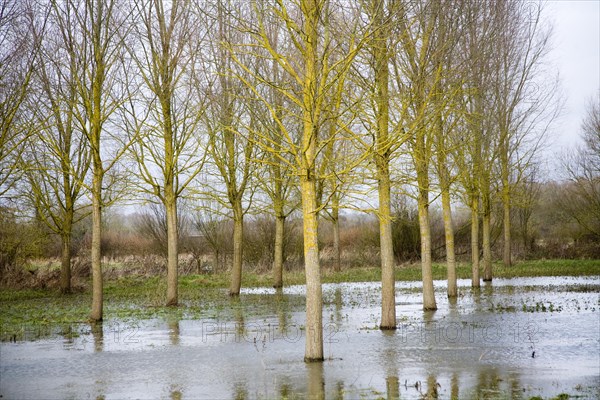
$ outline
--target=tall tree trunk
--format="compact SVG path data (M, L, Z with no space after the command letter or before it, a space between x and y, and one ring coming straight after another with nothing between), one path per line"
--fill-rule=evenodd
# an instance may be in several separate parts
M340 237L339 214L339 198L337 193L333 195L332 204L332 211L331 215L332 219L333 235L333 241L334 263L334 271L341 271L341 260Z
M511 211L510 194L510 190L508 186L508 182L503 182L502 196L503 204L503 235L504 239L503 254L503 265L509 268L512 264L511 221Z
M377 170L379 205L380 247L382 275L382 312L380 329L385 330L397 329L396 321L395 283L391 207L391 185L389 168L390 156L389 129L389 65L388 34L385 28L385 3L381 0L373 0L373 21L374 29L373 54L376 94L376 150L375 161Z
M274 252L273 275L273 281L274 279L273 288L283 288L283 275L284 253L285 218L287 217L280 215L276 216L275 235Z
M457 297L458 293L457 286L456 263L455 258L455 252L454 233L452 215L450 193L447 187L442 190L442 203L445 237L446 252L447 274L447 278L448 282L447 287L447 294L449 298Z
M323 308L322 298L321 275L319 259L318 234L318 226L315 183L314 179L310 179L306 175L301 177L302 204L303 218L304 253L306 281L306 328L305 361L310 362L323 360L322 306Z
M178 306L178 242L177 211L177 202L175 196L172 194L166 198L165 207L166 207L167 231L167 306Z
M471 198L471 247L472 269L472 287L476 288L480 288L479 265L479 197L473 194Z
M71 293L71 268L72 248L72 244L71 240L72 236L72 229L74 217L74 213L70 196L66 196L67 209L64 217L61 238L62 243L61 258L61 276L60 281L61 293L66 294Z
M380 329L385 330L392 330L397 328L396 321L395 285L393 243L392 228L391 201L389 171L388 164L386 163L378 168L379 182L378 188L379 194L379 216L380 238L380 245L382 276L382 314L381 318Z
M512 263L511 222L510 214L511 212L511 196L509 170L510 169L509 162L509 134L506 126L501 126L500 155L501 176L502 188L501 195L503 207L503 263L505 267L510 267Z
M233 209L234 220L233 235L233 254L232 279L229 294L231 296L238 296L240 292L242 275L243 253L243 209L242 210L241 200L235 203Z
M103 318L103 283L101 259L101 246L102 202L101 194L102 188L102 173L98 171L98 167L96 164L94 168L92 187L92 235L91 252L92 274L92 308L90 318L93 321L101 321Z
M303 106L303 122L301 160L299 171L300 175L303 221L304 254L306 282L306 315L305 362L323 361L322 298L321 273L319 259L317 202L315 164L317 159L317 146L319 130L321 106L317 98L321 95L318 85L318 70L319 66L318 45L318 30L322 5L313 0L301 0L300 5L304 19L303 27L304 35L304 77L302 98Z
M69 230L67 234L66 232L61 235L62 246L61 255L61 268L60 287L61 293L66 294L71 293L71 258L72 254L71 239L71 231Z
M428 192L422 188L420 188L418 203L419 222L421 239L421 262L422 270L423 292L423 310L436 310L437 308L434 292L432 269L431 246L431 237L429 219L429 208Z
M491 207L489 197L489 193L485 193L483 197L482 233L483 261L483 281L492 281L491 238ZM483 189L487 191L487 188Z

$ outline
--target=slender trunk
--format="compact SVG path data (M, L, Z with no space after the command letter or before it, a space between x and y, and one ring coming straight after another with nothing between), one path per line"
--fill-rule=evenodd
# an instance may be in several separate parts
M218 249L218 248L214 250L214 264L215 262L214 272L220 272L221 270L220 257L220 253Z
M284 245L285 223L285 216L279 215L276 218L275 233L274 254L273 273L273 277L274 281L273 286L275 288L279 288L283 287L283 275L284 253Z
M93 54L93 66L90 71L91 85L89 93L91 100L91 104L86 105L86 111L89 115L89 139L91 151L93 173L92 182L92 237L91 252L92 274L92 308L90 317L91 321L101 321L103 317L103 281L101 259L102 207L103 207L102 190L103 178L105 172L101 156L101 133L106 110L103 109L103 86L106 75L105 43L103 43L102 34L103 25L102 16L103 2L96 2L96 10L92 10L93 4L86 3L86 10L89 6L92 21L90 43Z
M92 235L91 252L92 274L92 308L90 318L93 321L101 321L103 318L103 283L101 259L101 240L102 206L101 192L102 188L102 173L98 171L96 164L94 167L92 195Z
M512 256L511 239L511 220L510 216L511 208L510 194L509 161L509 134L507 128L501 128L502 135L500 143L501 146L500 151L501 174L502 188L503 220L503 235L504 239L503 248L503 263L505 267L510 267L512 263L511 256Z
M167 306L178 306L178 242L177 219L177 207L176 200L173 195L168 197L165 205L166 209L167 229Z
M390 55L388 47L388 33L385 28L384 1L373 1L374 38L373 43L373 56L376 93L376 134L376 150L375 161L377 169L379 206L380 245L382 276L382 312L380 330L392 330L397 328L396 320L395 284L391 205L391 185L389 167L390 158L389 121L389 61Z
M442 190L442 204L445 236L446 252L447 274L448 285L447 290L447 294L449 298L457 297L458 293L457 286L456 263L455 258L455 250L454 235L451 205L449 190L446 188Z
M302 204L305 272L306 278L306 313L305 362L323 361L322 298L321 273L319 258L317 201L315 165L317 158L317 145L319 129L321 106L319 98L323 95L318 86L319 66L318 43L318 29L321 16L319 4L315 1L303 0L300 3L304 19L303 27L304 35L304 77L302 98L303 102L303 123L300 170L300 180Z
M525 254L528 254L532 249L532 244L529 237L528 222L527 218L521 228L522 232L523 247Z
M339 214L339 198L336 193L332 200L332 214L333 236L333 241L334 263L334 270L339 272L341 269L341 260L340 237Z
M64 201L65 207L65 211L63 219L61 237L62 244L61 257L61 270L60 287L61 293L66 294L71 293L71 262L72 252L71 241L74 216L74 201L71 190L72 186L71 179L72 178L69 172L71 164L64 158L61 162L61 166L63 173L63 184L65 195ZM71 135L71 131L67 130L65 134L65 141L66 147L64 153L70 155Z
M492 281L491 239L491 212L489 198L489 194L485 194L483 204L482 229L482 236L483 258L483 281Z
M229 293L230 296L238 296L240 292L242 275L243 253L243 213L241 201L235 204L233 210L234 219L233 236L233 254L232 277Z
M503 257L503 262L504 266L509 267L512 265L512 257L511 234L511 212L510 195L508 187L508 184L506 184L507 188L503 188L503 234L504 238Z
M472 287L476 288L480 288L479 267L479 201L478 196L472 194L471 205L471 247L472 269Z
M381 318L380 329L385 330L392 330L397 328L396 319L395 285L394 266L393 243L392 228L391 205L390 184L388 164L386 164L379 169L379 184L378 188L379 194L379 215L380 237L380 245L382 276L382 314Z
M71 257L72 253L71 242L71 233L69 229L69 232L61 235L62 246L61 257L61 270L60 287L61 293L66 294L71 293Z
M301 177L302 204L303 218L304 253L306 281L306 328L305 362L319 361L323 360L322 304L322 298L321 275L319 259L318 234L318 227L316 199L315 181L308 178L308 174Z
M434 292L432 269L431 248L431 237L429 220L428 199L428 193L425 189L420 189L418 204L419 223L421 239L421 262L422 270L423 292L423 310L436 310L437 308Z

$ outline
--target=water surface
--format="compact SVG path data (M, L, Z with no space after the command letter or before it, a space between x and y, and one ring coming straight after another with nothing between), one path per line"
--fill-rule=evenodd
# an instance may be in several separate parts
M550 397L565 393L582 398L600 398L600 278L555 277L500 279L473 292L467 280L458 282L462 289L457 301L448 302L443 281L435 281L438 312L423 312L419 282L397 282L398 331L382 332L378 330L381 288L379 283L323 284L324 312L325 363L304 364L304 286L286 287L281 294L270 288L244 289L238 301L229 300L224 292L222 305L198 319L111 320L99 325L80 324L57 327L43 339L31 331L31 340L0 344L0 395L4 398L48 399L121 398L225 399L230 398L334 398L345 399L372 398L511 398Z

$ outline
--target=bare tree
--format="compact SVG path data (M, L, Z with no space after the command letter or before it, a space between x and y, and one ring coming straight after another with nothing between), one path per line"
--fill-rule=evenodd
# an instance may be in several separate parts
M31 80L37 64L37 56L39 48L39 42L45 23L45 16L36 20L35 6L29 1L3 0L0 3L0 196L4 196L12 187L14 182L18 180L19 176L18 160L28 136L32 132L31 121L32 114L22 112L22 108L29 92Z
M77 77L80 76L82 67L76 58L75 42L66 40L61 34L56 12L39 15L40 24L47 24L47 28L43 36L38 55L39 60L32 79L32 86L35 90L28 100L27 107L35 117L35 127L23 155L22 167L28 182L24 195L35 209L37 218L41 221L60 237L62 244L61 267L61 291L67 294L71 289L71 263L72 247L71 243L73 226L89 214L89 205L81 201L85 191L85 180L88 174L91 162L89 145L81 128L77 123L76 116L82 114L77 95Z
M565 157L563 164L568 182L564 195L559 198L559 202L566 214L587 232L597 238L600 237L600 119L600 99L597 97L588 103L587 110L582 126L584 144L573 155Z
M216 202L202 204L199 210L195 215L192 224L201 236L202 242L206 244L213 252L213 258L214 262L212 270L217 273L222 270L222 266L228 254L231 250L231 246L230 239L232 235L232 231L231 226L225 213L220 208L220 203Z
M105 190L118 176L108 173L126 149L119 137L113 136L108 128L112 123L111 117L122 101L122 81L118 79L117 70L122 54L121 38L123 37L123 16L116 0L101 1L85 0L51 1L52 13L56 21L61 39L66 43L73 44L67 48L72 53L71 60L77 60L78 66L74 78L76 90L77 102L81 107L74 117L90 150L92 183L89 188L92 199L92 236L91 251L92 273L92 309L90 317L92 321L100 321L103 317L103 290L101 256L102 210L110 199L105 197ZM105 149L110 142L112 148L109 156Z
M461 23L464 29L460 39L458 50L464 64L464 82L462 89L461 106L464 117L463 128L459 134L461 145L456 147L454 157L460 172L460 180L464 189L466 200L471 212L471 247L472 269L472 287L480 287L480 248L479 244L480 230L480 214L483 207L485 215L490 208L489 185L492 164L491 153L493 136L491 118L486 111L490 109L491 100L489 89L492 73L490 63L494 55L493 44L489 40L495 36L498 26L494 22L488 0L470 1L461 16ZM489 225L483 227L488 229Z
M499 26L498 33L494 39L496 56L493 62L495 72L491 90L495 99L494 112L498 133L498 150L499 173L503 211L503 261L506 266L511 266L511 197L512 187L517 184L521 175L519 171L527 168L538 149L547 128L557 116L561 104L558 100L556 82L543 83L539 76L548 76L544 65L549 49L551 30L542 19L543 3L518 0L493 3L495 18ZM484 279L491 278L491 269ZM517 180L511 182L511 176Z
M248 40L248 35L236 25L244 18L249 18L250 9L249 4L237 8L227 2L219 0L206 11L215 29L211 32L211 67L216 75L208 94L210 101L205 121L209 136L211 161L218 177L224 185L225 195L224 205L231 209L233 222L233 253L231 282L229 292L229 296L238 296L240 292L243 266L244 217L250 206L253 188L251 182L256 154L255 138L258 122L247 101L250 97L245 85L234 77L240 73L239 68L230 56L230 50L233 45L241 44ZM254 63L245 56L244 62Z
M256 157L265 171L257 175L257 181L260 187L267 195L271 203L271 211L275 218L275 232L273 252L273 287L280 289L283 285L283 274L286 220L299 206L297 190L297 179L290 164L294 161L291 154L271 151L265 151L263 156ZM269 109L260 102L254 102L253 106L260 131L265 132L261 135L257 135L256 140L263 142L257 146L259 151L264 147L278 149L282 147L284 135L278 123L284 122L288 126L294 124L299 125L287 112L292 106L291 102L275 87L294 84L275 60L265 60L256 64L258 73L270 79L273 85L262 88L264 97L273 108L276 118L271 118ZM275 51L280 51L291 44L280 43L282 20L272 20L269 24L265 25L265 32L269 37Z
M138 0L133 5L134 42L129 48L129 52L141 80L139 92L131 94L127 112L123 118L128 129L136 140L131 152L137 166L137 173L142 183L140 190L158 199L165 209L167 229L167 305L174 306L178 304L178 202L203 168L206 157L206 143L200 133L205 108L204 99L197 96L195 83L201 79L203 64L197 59L203 50L202 31L199 17L188 0L166 2L159 0Z
M378 193L378 205L376 213L378 217L382 275L382 312L380 329L396 329L395 279L394 274L394 246L392 233L391 184L390 164L406 138L402 131L396 128L398 124L392 124L390 117L390 63L395 45L405 28L397 20L404 17L396 1L374 1L365 2L364 6L370 31L365 46L365 56L356 63L352 73L358 87L364 92L365 101L360 118L369 136L364 141L363 146L373 159Z
M252 32L253 45L234 48L232 55L237 63L252 80L242 75L238 76L265 105L280 128L283 138L281 147L263 146L263 150L277 154L290 153L294 162L289 163L295 175L299 177L302 202L305 271L306 275L306 328L305 361L323 361L322 298L318 237L318 212L316 183L319 178L317 165L319 152L326 147L331 136L323 138L322 129L325 110L329 109L343 93L342 89L351 64L359 49L358 34L354 28L356 16L346 9L344 13L339 13L343 8L338 8L334 17L333 6L327 0L302 0L295 2L278 1L253 5L258 11L254 25L248 30ZM266 56L277 63L294 84L278 86L256 73L252 65L245 62L238 55L250 52L255 48L261 50L260 57ZM294 105L287 113L296 118L301 126L299 138L280 117L273 105L257 90L261 85L273 86ZM282 33L293 45L293 52L274 48L265 26L270 22L266 17L282 20ZM347 28L346 35L337 34L334 39L332 32L333 21L342 19ZM332 63L333 52L339 52L344 55Z
M443 111L444 104L439 95L443 86L444 61L452 48L457 35L450 31L449 18L445 18L447 12L442 1L433 0L416 3L413 8L404 10L401 22L404 26L405 33L399 41L397 55L392 61L395 69L396 85L403 93L403 101L398 107L401 112L403 127L407 134L407 145L416 177L416 191L421 242L421 258L423 289L423 308L428 311L437 309L433 288L430 213L429 214L431 183L431 163L435 148L435 128L439 121L439 116Z
M168 255L168 238L169 232L167 220L166 209L162 204L150 203L147 210L139 214L135 222L136 230L143 236L151 239L159 250L160 254L167 259ZM190 223L189 219L185 217L180 207L177 214L177 233L178 237L188 236Z

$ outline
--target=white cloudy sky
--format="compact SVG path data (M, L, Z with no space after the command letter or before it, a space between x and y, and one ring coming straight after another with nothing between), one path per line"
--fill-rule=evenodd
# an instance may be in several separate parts
M598 98L600 87L600 0L550 0L546 6L546 14L554 24L553 49L548 58L555 64L559 71L562 91L565 97L565 103L562 116L555 126L552 133L554 139L553 148L556 152L579 143L580 127L585 111L585 103L592 97Z

